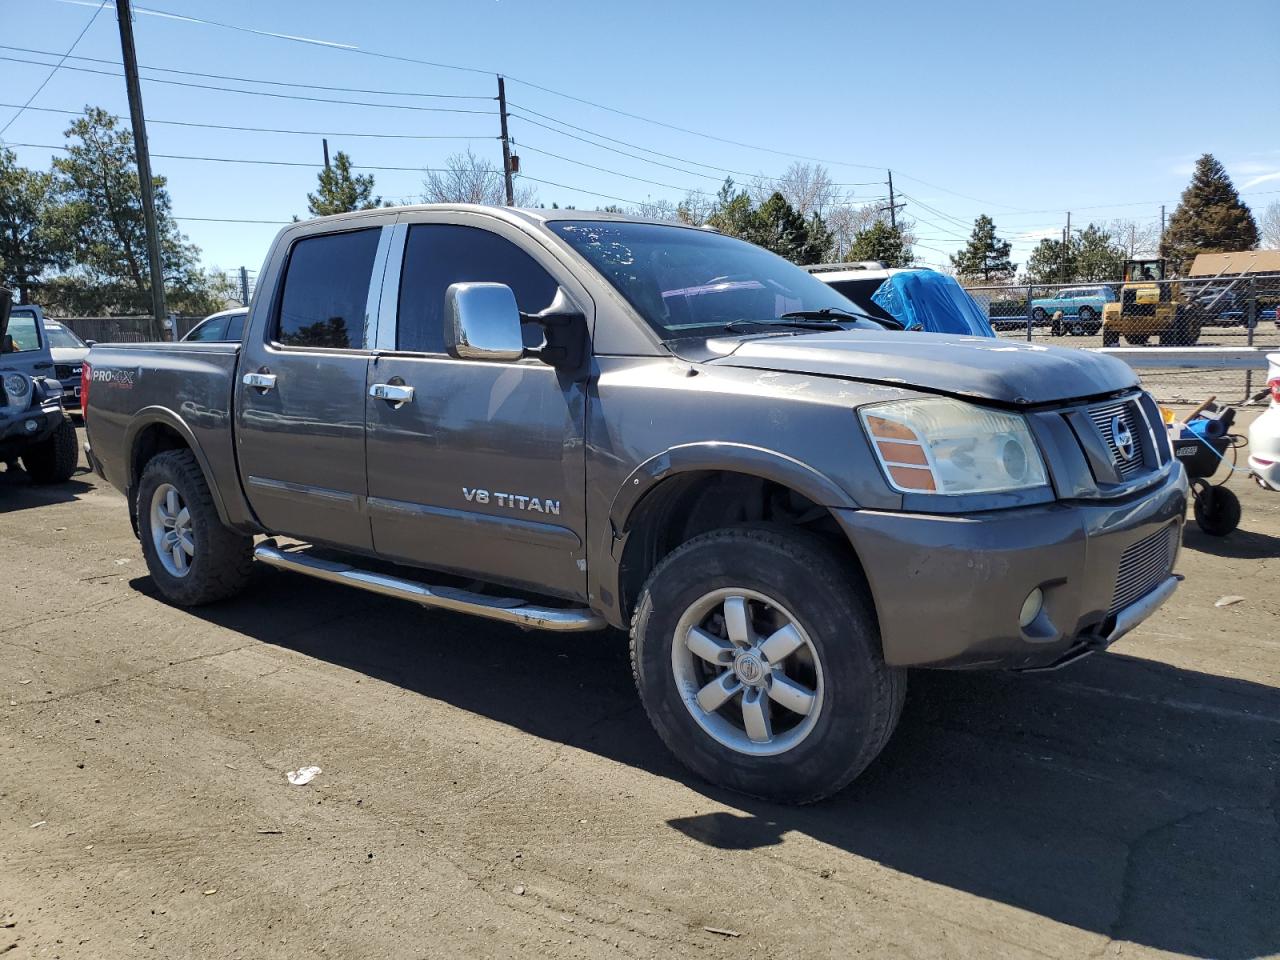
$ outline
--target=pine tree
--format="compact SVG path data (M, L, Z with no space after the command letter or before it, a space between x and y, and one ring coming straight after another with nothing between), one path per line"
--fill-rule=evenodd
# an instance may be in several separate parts
M950 258L957 275L964 279L981 279L987 282L1009 279L1014 273L1017 265L1010 262L1011 242L997 238L995 225L992 218L984 214L976 219L970 240L964 249Z
M1204 154L1198 159L1190 184L1184 191L1160 244L1160 255L1171 260L1175 269L1187 268L1196 254L1203 252L1231 252L1254 249L1259 243L1258 226L1249 208L1242 203L1235 187L1222 165L1210 154Z
M318 173L318 188L315 194L308 193L308 207L312 216L322 216L359 210L371 209L382 205L382 197L373 195L374 175L353 175L351 167L350 158L344 151L338 151L331 166Z
M890 269L910 266L914 259L912 248L904 236L902 230L881 219L855 234L853 241L845 255L845 259L850 261L871 260L883 261Z

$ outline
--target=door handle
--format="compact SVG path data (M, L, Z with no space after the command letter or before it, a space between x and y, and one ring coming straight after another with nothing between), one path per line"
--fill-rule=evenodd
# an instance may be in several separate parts
M277 379L276 375L267 373L245 373L242 378L242 383L247 386L261 390L265 392L275 388Z
M387 383L379 383L369 386L369 396L374 398L388 401L398 405L414 401L414 388L408 385Z

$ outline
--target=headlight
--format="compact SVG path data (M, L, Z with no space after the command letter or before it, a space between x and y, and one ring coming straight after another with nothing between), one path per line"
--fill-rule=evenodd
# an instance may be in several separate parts
M20 399L26 397L30 391L30 382L22 374L12 373L4 376L3 383L5 392L11 399Z
M1019 490L1046 485L1048 480L1043 460L1022 416L993 410L944 397L890 402L861 408L858 412L891 486L900 491L951 495Z

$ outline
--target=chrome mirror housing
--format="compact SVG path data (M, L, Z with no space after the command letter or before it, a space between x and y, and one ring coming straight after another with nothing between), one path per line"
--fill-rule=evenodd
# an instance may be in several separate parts
M458 359L512 362L521 359L525 354L521 324L521 317L512 289L504 284L485 282L463 282L452 284L446 289L443 332L446 349L450 356Z

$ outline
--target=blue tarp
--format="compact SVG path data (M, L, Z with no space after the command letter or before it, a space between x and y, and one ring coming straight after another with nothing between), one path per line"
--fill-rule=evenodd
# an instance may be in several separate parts
M930 332L990 337L996 336L985 313L953 277L930 270L911 270L891 274L870 298L910 329L921 329Z

